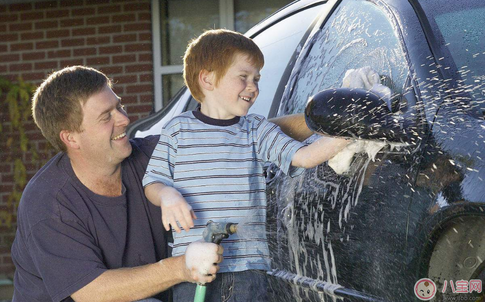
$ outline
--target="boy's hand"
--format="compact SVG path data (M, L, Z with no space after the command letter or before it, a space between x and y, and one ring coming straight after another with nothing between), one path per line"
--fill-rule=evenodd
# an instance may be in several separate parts
M172 187L165 186L160 192L159 196L161 203L162 222L166 230L169 231L170 229L169 225L171 225L176 232L179 233L181 232L180 228L177 222L181 225L184 230L187 231L194 226L193 219L197 218L192 208L178 191Z
M192 243L188 246L185 255L185 263L190 275L191 282L203 284L213 281L217 272L219 271L219 263L221 263L223 259L223 250L222 246L212 243L208 243L201 240Z

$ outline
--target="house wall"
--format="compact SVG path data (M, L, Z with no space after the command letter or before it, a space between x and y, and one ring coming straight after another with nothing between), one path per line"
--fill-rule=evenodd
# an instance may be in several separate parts
M73 65L86 65L99 69L114 80L114 90L121 98L127 109L131 121L147 116L152 109L153 99L153 74L150 0L58 0L54 1L8 4L0 5L0 75L14 82L20 76L24 80L37 85L54 70ZM7 200L14 185L13 160L19 154L11 154L4 141L0 141L0 210L12 210L7 208ZM40 156L40 161L36 163L32 161L32 154L27 154L22 159L26 166L29 179L55 153L51 150L46 150L47 143L30 118L26 123L27 134ZM14 270L10 255L10 249L15 233L15 220L10 228L0 221L0 275L11 277ZM0 119L4 120L8 111L7 106L0 106Z

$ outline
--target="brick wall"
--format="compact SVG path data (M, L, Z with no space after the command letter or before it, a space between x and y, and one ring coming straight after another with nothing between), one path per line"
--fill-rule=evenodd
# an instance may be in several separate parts
M59 0L53 1L0 5L0 75L14 82L20 76L25 80L38 85L51 71L73 65L87 65L101 70L114 80L114 91L122 98L132 122L147 115L152 110L153 94L152 49L150 0ZM7 197L12 189L13 181L13 162L9 159L18 155L9 153L4 142L0 140L0 209L6 210ZM32 177L38 168L53 155L51 151L44 151L47 143L31 120L25 122L28 135L38 150L42 163L33 164L28 153L23 159L28 171L28 178ZM14 270L10 256L10 247L14 236L15 222L11 229L0 225L0 275L11 276ZM0 119L4 119L7 108L0 106Z

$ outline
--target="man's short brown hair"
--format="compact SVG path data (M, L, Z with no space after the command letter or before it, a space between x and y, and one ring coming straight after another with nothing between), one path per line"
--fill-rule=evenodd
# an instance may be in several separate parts
M198 80L200 71L205 70L215 73L216 85L225 74L233 62L235 55L240 54L247 55L252 64L260 70L264 64L264 58L261 51L254 41L237 32L223 29L207 30L197 38L191 41L188 46L184 56L184 69L183 74L185 83L189 89L192 95L197 101L202 102L204 95L199 85Z
M66 147L60 138L60 131L65 130L76 132L80 132L83 118L83 111L82 107L91 96L99 92L106 86L111 87L111 81L107 76L99 71L92 68L81 66L75 66L62 69L51 74L37 89L33 97L32 112L36 125L40 128L45 138L58 150L66 151Z

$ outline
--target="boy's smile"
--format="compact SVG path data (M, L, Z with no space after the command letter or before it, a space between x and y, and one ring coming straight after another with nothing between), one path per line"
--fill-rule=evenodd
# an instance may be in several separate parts
M205 115L215 119L231 119L237 116L245 116L250 108L254 103L259 93L258 83L260 78L259 69L252 64L247 55L243 54L236 54L232 64L228 69L226 73L219 81L217 85L214 84L215 80L215 75L211 72L209 77L213 82L212 90L204 90L205 98L201 104L201 112Z

